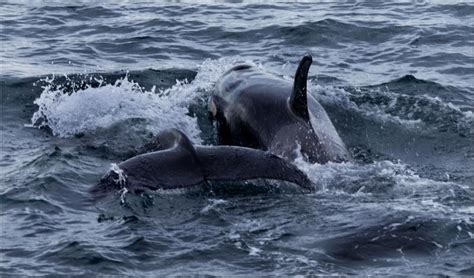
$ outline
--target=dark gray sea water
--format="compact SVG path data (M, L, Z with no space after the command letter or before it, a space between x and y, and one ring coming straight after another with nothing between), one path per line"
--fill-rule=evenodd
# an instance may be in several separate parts
M378 275L474 275L474 4L455 1L352 1L305 3L217 3L83 2L41 1L20 3L0 1L1 34L0 213L0 275L85 274L115 274L149 276L198 274L209 275L319 275L339 274ZM189 135L195 143L215 145L215 133L206 113L207 100L218 77L233 64L244 61L256 64L264 70L291 80L299 60L306 52L313 55L310 90L326 109L355 159L351 163L311 165L299 160L294 163L309 175L319 189L313 193L302 192L292 185L258 181L197 187L186 191L166 191L136 195L119 191L96 203L89 201L88 189L115 164L132 155L158 131L175 126Z

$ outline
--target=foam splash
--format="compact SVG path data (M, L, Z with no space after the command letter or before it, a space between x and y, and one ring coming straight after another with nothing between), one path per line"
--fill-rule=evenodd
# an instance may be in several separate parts
M46 84L39 98L34 101L38 108L31 118L32 125L39 128L49 127L54 135L60 137L71 137L78 134L90 133L101 128L107 128L129 119L142 119L146 121L147 127L151 132L155 133L168 128L177 128L183 131L196 143L200 143L199 130L196 118L189 115L188 107L190 103L207 94L212 90L215 82L223 72L229 68L235 63L235 59L221 59L217 60L206 60L199 66L197 76L192 82L180 81L170 88L156 92L155 87L148 91L144 90L138 83L128 79L128 75L112 84L105 84L99 80L94 80L100 84L95 89L89 85L84 89L79 89L68 93L68 88L54 86L54 77L41 80Z
M123 188L125 187L126 183L127 176L126 175L122 169L116 163L112 163L110 169L108 170L117 174L117 179L114 180L114 182L118 184Z
M63 88L53 89L52 83L55 79L45 80L50 83L43 88L43 92L34 102L39 108L33 115L31 120L33 125L40 127L49 127L55 136L64 137L70 137L82 133L89 133L101 128L106 128L128 119L143 119L147 121L149 131L155 132L167 128L178 127L185 130L193 139L197 139L199 135L196 119L186 115L187 111L186 102L190 99L181 99L172 94L162 96L155 94L154 89L147 91L143 90L138 83L128 80L128 76L118 80L113 84L102 84L96 88L89 87L70 93L65 93ZM184 86L179 81L175 87Z
M339 163L331 162L324 164L311 164L305 161L301 155L294 162L296 166L305 172L313 182L319 185L321 191L371 195L378 194L390 194L390 198L404 198L414 195L420 195L435 196L440 198L447 197L456 197L452 195L460 194L456 190L463 191L466 187L453 182L445 181L438 181L422 177L417 174L415 170L411 169L408 165L401 162L394 162L386 160L382 161L378 161L370 164L361 164L354 162L347 162Z
M120 197L120 202L122 205L125 204L126 200L125 197L128 192L128 189L125 187L124 187L119 191Z
M383 205L397 211L406 211L420 213L436 214L442 217L459 220L468 223L473 223L474 219L470 210L456 206L451 206L452 200L457 200L468 197L474 198L468 186L461 185L454 182L433 180L419 176L416 172L407 165L400 162L381 161L370 164L360 164L351 162L341 163L311 164L306 162L300 155L294 162L318 187L318 193L333 195L348 195L370 206L372 201Z

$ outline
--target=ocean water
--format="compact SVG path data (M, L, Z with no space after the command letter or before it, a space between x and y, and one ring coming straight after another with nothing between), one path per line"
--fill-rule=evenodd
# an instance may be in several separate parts
M240 1L191 3L122 1L117 3L42 1L30 3L2 2L0 6L1 33L0 214L0 275L91 274L113 274L146 276L195 274L224 276L357 274L362 275L404 274L455 275L474 275L474 4L457 1L436 1L276 3ZM294 161L318 186L316 193L303 192L291 185L259 180L199 187L190 190L166 191L136 195L117 191L99 202L90 202L88 191L112 165L134 155L139 147L159 131L173 126L187 133L196 144L216 145L215 131L207 115L207 100L219 75L236 63L244 61L291 80L300 58L309 52L315 60L310 70L310 91L324 106L354 158L354 162L309 165L300 159Z

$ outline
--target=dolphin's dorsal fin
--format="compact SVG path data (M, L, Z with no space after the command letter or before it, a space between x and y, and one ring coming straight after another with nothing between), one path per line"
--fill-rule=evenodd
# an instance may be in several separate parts
M305 55L300 62L295 75L293 89L289 102L290 107L293 112L298 116L302 118L306 121L309 121L309 115L307 103L307 83L308 73L310 66L312 62L312 55Z
M184 149L190 153L195 160L198 160L197 157L195 149L190 139L181 131L177 129L173 128L161 132L163 133L161 134L166 135L163 137L168 137L167 139L171 141L175 146L173 147L180 147Z
M157 134L152 140L152 141L146 144L141 153L169 150L180 148L186 150L191 156L195 160L197 160L197 157L195 149L191 141L184 133L179 130L174 128L169 128L171 129L164 130Z

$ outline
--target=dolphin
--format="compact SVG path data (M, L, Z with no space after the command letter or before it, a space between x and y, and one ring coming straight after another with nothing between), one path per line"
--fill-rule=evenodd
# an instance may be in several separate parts
M295 159L298 155L297 150L311 163L325 163L330 161L339 162L350 160L350 156L345 145L339 136L325 110L313 96L307 93L307 84L308 72L313 59L309 54L302 58L296 71L293 83L289 81L261 71L253 66L244 64L235 66L223 74L216 84L215 89L209 100L209 112L216 123L219 145L235 145L261 149L290 160Z
M159 133L144 149L151 152L140 154L118 164L119 168L104 175L98 183L89 190L94 196L101 196L110 191L124 188L131 192L137 193L149 190L186 188L204 183L208 181L237 181L261 178L286 181L294 183L306 189L312 190L312 184L306 175L295 166L279 157L264 151L244 147L232 146L194 146L186 135L177 129L169 129Z

